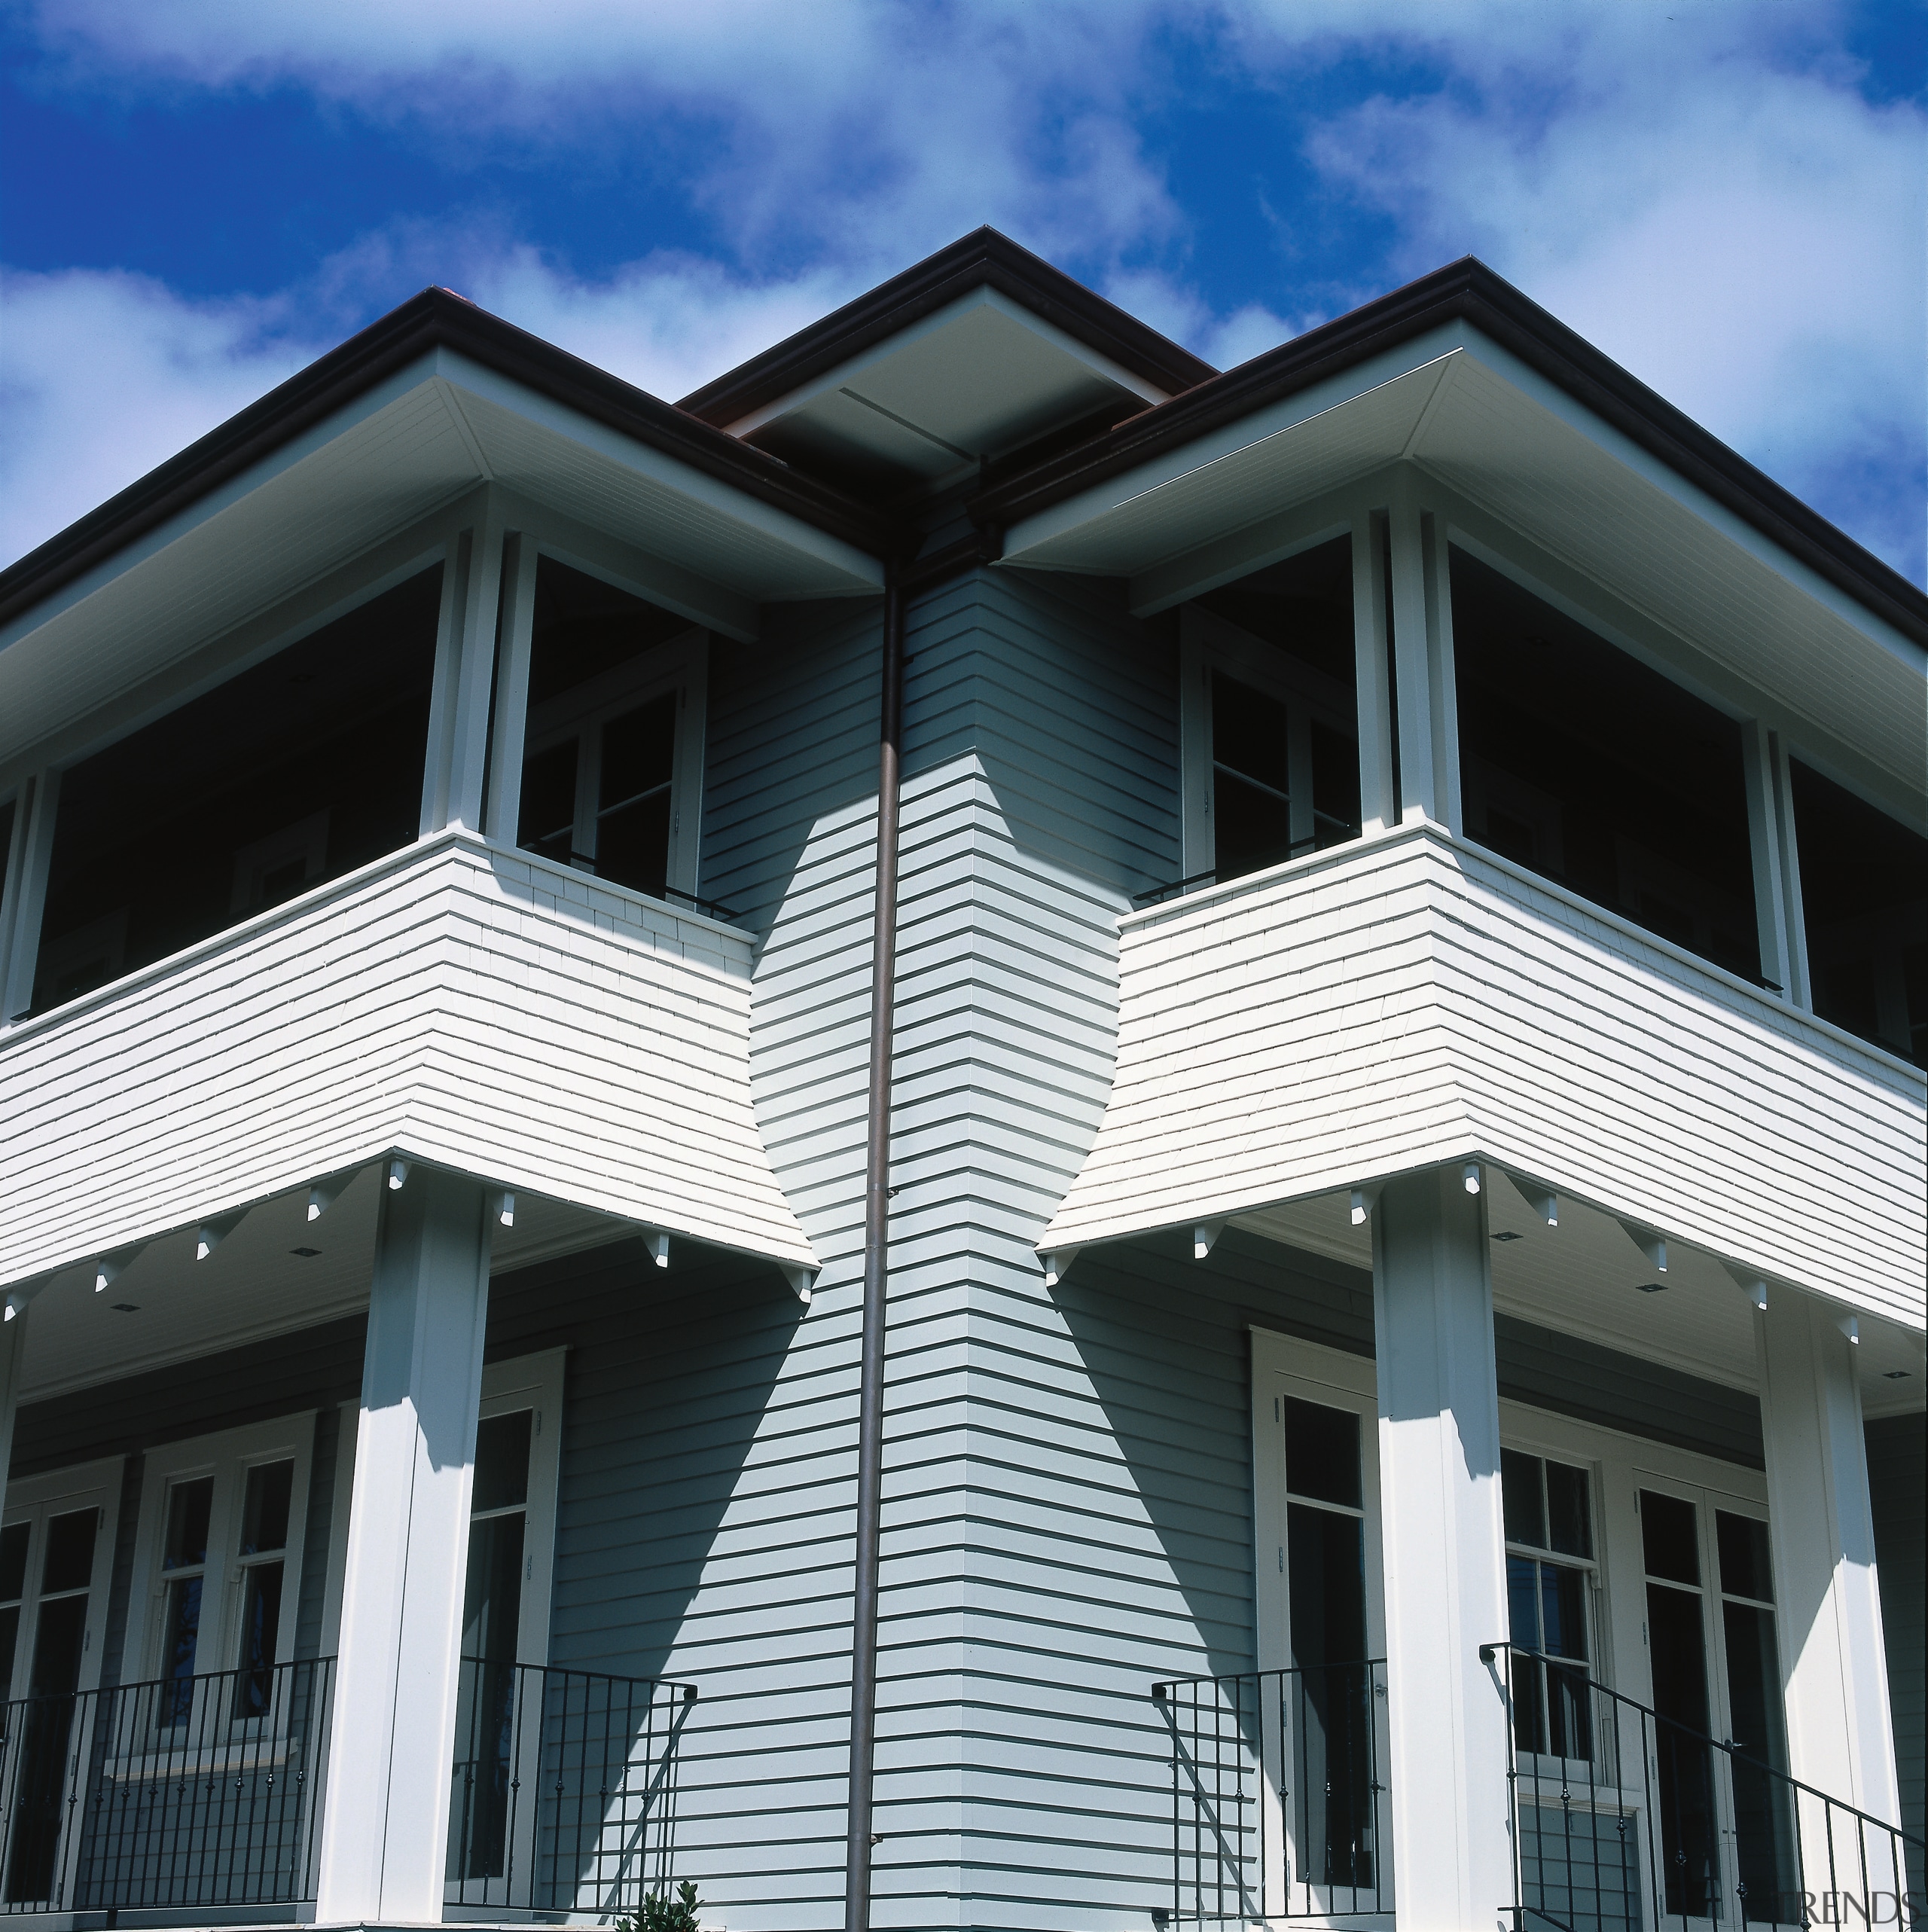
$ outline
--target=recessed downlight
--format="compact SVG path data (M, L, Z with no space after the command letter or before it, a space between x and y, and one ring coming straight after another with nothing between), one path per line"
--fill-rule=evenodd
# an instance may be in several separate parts
M1668 1284L1657 1281L1653 1281L1637 1285L1637 1291L1646 1294L1650 1294L1664 1292Z
M1495 1243L1510 1243L1524 1238L1519 1233L1512 1231L1502 1231L1494 1233L1490 1238Z
M319 1255L322 1251L310 1247L297 1247L288 1251L293 1256L303 1258L313 1258Z
M109 1305L116 1311L132 1313L139 1311L139 1305L122 1302Z

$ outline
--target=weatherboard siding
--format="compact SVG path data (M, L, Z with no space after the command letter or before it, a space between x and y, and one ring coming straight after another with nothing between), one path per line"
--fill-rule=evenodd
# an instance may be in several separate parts
M1920 1329L1928 1225L1918 1181L1925 1157L1923 1076L1429 826L1414 826L1194 896L1125 922L1118 1073L1099 1140L1046 1238L1066 1247L1239 1212L1477 1154L1743 1266Z
M770 1172L750 1109L749 943L744 937L541 861L451 834L423 842L0 1040L0 1185L10 1209L0 1236L0 1280L31 1278L249 1204L393 1150L651 1226L803 1264L811 1253Z

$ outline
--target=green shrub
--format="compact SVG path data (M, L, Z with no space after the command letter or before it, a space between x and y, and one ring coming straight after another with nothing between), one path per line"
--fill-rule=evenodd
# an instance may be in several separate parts
M699 1932L697 1889L693 1883L685 1882L679 1886L675 1900L654 1892L644 1895L639 1912L618 1920L614 1932Z

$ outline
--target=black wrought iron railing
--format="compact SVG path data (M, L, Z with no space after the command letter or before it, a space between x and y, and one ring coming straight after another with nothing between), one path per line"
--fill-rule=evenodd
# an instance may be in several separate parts
M457 1710L445 1900L455 1906L617 1916L638 1912L644 1894L673 1888L678 1742L697 1694L693 1683L633 1678L469 1658L463 1659Z
M9 1913L151 1908L197 1909L297 1903L313 1900L334 1660L326 1659L19 1700L0 1708L0 1909Z
M1173 1842L1170 1915L1174 1921L1329 1918L1389 1910L1387 1789L1383 1768L1386 1678L1383 1659L1164 1682L1152 1686L1171 1735Z
M1508 1911L1518 1932L1635 1932L1667 1926L1928 1925L1928 1903L1921 1897L1922 1839L1828 1796L1733 1741L1721 1741L1596 1683L1576 1663L1505 1644L1481 1646L1480 1658L1500 1675L1509 1715L1509 1816L1513 1839L1515 1892Z

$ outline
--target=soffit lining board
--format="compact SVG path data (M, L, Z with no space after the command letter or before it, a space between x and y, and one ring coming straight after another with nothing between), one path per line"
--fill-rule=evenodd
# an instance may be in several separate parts
M1163 393L993 290L984 288L732 426L736 434L786 458L903 472L929 483L977 459L1019 447L1059 424L1086 417L1109 401L1127 413L1136 404L1161 401Z
M1546 1228L1502 1170L1485 1167L1489 1232L1521 1237L1490 1244L1493 1293L1495 1311L1751 1393L1757 1390L1753 1309L1730 1276L1711 1256L1679 1244L1671 1244L1667 1274L1660 1277L1613 1218L1566 1198L1560 1201L1558 1227ZM1237 1217L1234 1224L1288 1246L1308 1250L1370 1272L1372 1264L1371 1225L1352 1225L1348 1195L1333 1193ZM1865 1405L1871 1409L1920 1405L1920 1342L1893 1326L1863 1317L1856 1360ZM1661 1293L1641 1293L1640 1283L1664 1280ZM1887 1371L1904 1370L1905 1381L1889 1381Z

